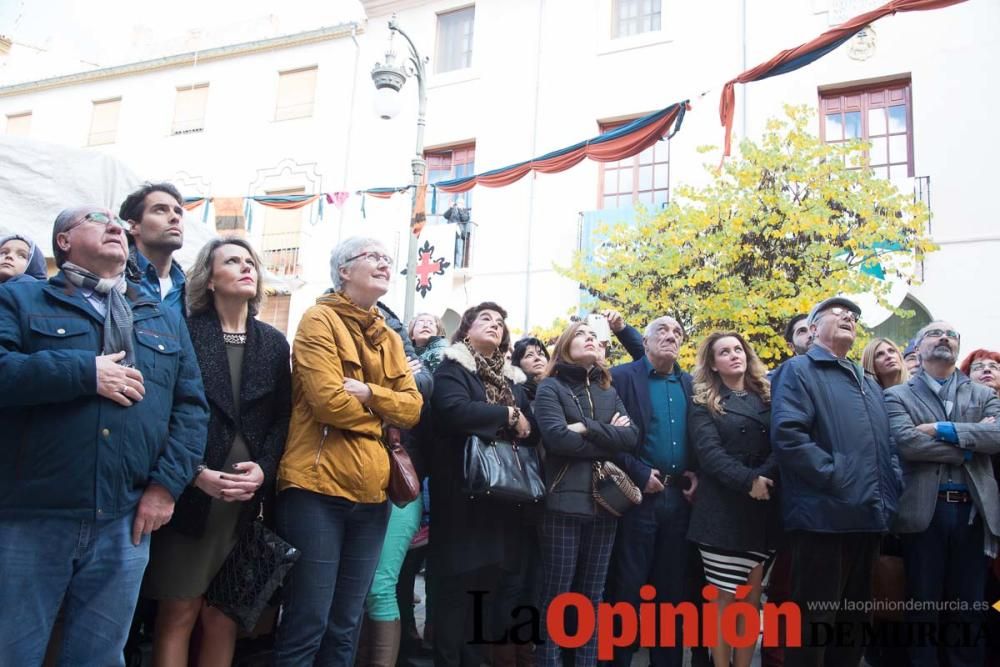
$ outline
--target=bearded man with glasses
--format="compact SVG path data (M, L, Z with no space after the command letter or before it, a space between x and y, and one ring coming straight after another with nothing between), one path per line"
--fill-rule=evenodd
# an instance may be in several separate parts
M975 383L956 367L961 336L949 322L935 321L922 328L916 337L923 371L908 381L885 391L891 426L904 466L906 484L893 530L901 534L906 571L907 597L922 601L962 600L969 608L949 613L950 619L936 610L911 611L907 616L908 621L934 624L945 620L966 624L975 636L983 619L982 614L971 607L983 597L988 558L996 557L1000 529L1000 500L989 455L1000 452L1000 429L995 421L1000 412L1000 400L990 387ZM983 665L985 647L974 644L947 646L948 662L951 666ZM929 642L908 649L912 665L938 665L937 647Z
M855 340L860 308L848 299L833 297L814 305L807 320L815 340L806 353L789 359L778 368L772 380L772 444L779 464L782 510L792 565L791 600L799 604L802 616L802 647L786 649L786 666L858 666L863 653L862 626L872 618L864 605L872 600L872 569L878 553L881 535L888 531L902 487L901 474L880 386L856 363L847 358ZM837 641L823 641L823 627L837 627ZM815 604L834 604L848 599L852 606L820 607Z
M125 665L122 653L148 557L150 533L170 520L174 503L188 485L204 452L208 414L200 373L187 331L178 314L147 297L124 274L128 251L123 224L103 206L66 208L56 219L51 240L59 272L50 279L0 290L0 430L6 437L0 452L0 606L18 612L0 627L0 665L40 665L61 603L63 610L63 635L58 647L59 664Z

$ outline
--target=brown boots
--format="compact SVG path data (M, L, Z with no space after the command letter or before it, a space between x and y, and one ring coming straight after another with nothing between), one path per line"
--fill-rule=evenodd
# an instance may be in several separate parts
M390 621L376 621L364 616L355 663L355 667L395 667L398 655L401 633L401 621L397 619Z

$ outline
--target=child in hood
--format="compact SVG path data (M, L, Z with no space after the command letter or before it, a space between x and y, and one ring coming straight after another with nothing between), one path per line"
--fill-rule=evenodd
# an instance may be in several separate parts
M45 258L39 247L27 237L17 234L0 237L0 283L10 284L35 280L46 280L48 276Z

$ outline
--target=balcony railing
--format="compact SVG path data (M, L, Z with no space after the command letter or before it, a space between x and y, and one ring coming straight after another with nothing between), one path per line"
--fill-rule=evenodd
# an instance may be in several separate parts
M297 276L301 271L301 267L299 263L299 247L292 247L290 248L280 248L265 250L262 254L262 258L266 271L273 276L280 277L286 277Z

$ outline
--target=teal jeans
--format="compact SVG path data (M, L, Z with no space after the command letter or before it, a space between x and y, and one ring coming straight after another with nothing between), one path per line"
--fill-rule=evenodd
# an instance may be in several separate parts
M396 587L400 571L412 539L419 527L423 509L422 504L419 499L401 509L395 506L392 508L380 558L366 602L367 615L374 621L387 621L398 620L400 616L396 595Z

